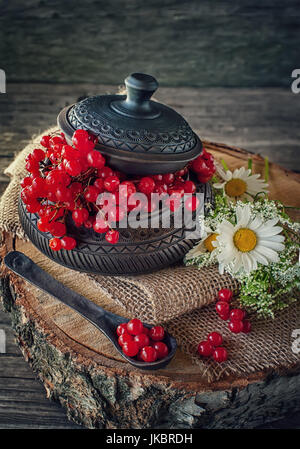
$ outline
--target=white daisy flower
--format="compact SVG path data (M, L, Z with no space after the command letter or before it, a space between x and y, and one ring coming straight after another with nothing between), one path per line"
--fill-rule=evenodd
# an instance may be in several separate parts
M284 236L279 235L282 230L281 226L275 226L279 219L276 218L265 221L258 215L254 217L251 216L251 209L249 203L241 206L237 206L236 213L236 226L225 219L218 227L216 240L212 244L218 250L217 257L219 264L219 270L222 275L226 266L227 266L233 274L242 271L248 274L253 270L257 270L257 263L267 265L271 262L279 262L278 251L284 250Z
M225 171L223 169L218 163L216 166L216 170L219 176L222 178L223 182L212 184L217 189L223 189L227 197L231 198L236 198L241 199L245 198L249 199L261 192L269 193L266 189L268 185L260 178L260 174L251 174L251 170L244 167L239 168L234 170L233 172L229 170Z
M188 260L193 259L200 256L205 253L208 252L212 253L215 248L214 247L212 243L215 241L218 234L214 232L213 232L211 228L205 226L204 229L202 238L185 256L185 260Z

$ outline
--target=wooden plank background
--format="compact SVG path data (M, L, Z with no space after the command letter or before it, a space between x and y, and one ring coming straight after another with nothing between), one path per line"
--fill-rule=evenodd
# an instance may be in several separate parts
M202 138L217 142L224 142L231 145L241 147L253 152L268 156L272 162L276 162L287 168L300 171L299 147L300 135L299 119L300 113L300 95L293 94L289 88L202 88L180 87L176 88L162 87L157 90L156 98L174 108L186 118L192 127ZM7 85L7 93L0 95L0 191L4 189L8 179L3 173L4 168L12 161L14 154L22 149L32 136L55 124L57 115L64 106L71 104L86 96L97 94L114 93L119 89L117 85L88 84L90 83L75 84L13 83Z
M0 2L0 67L6 71L9 82L79 82L117 84L131 71L149 72L158 78L163 86L237 86L242 87L277 86L290 86L291 71L299 65L299 50L300 40L299 25L300 13L298 0L213 0L92 0L79 1L75 0L9 0Z

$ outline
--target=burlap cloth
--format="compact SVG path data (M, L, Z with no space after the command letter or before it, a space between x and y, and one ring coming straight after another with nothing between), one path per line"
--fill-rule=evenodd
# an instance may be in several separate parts
M300 301L278 314L275 320L266 321L251 317L253 332L247 336L243 334L234 335L227 328L227 324L218 318L214 308L217 291L225 286L237 291L239 284L228 275L221 276L216 267L199 270L197 268L180 266L165 269L155 273L131 277L127 276L110 277L92 274L76 273L72 270L62 268L32 248L32 252L35 256L34 260L39 263L54 276L65 282L76 290L80 290L81 286L91 286L88 297L100 305L128 317L137 317L149 323L162 323L176 338L180 349L191 357L192 361L199 367L199 376L210 382L229 375L244 376L256 371L271 369L287 369L299 363L299 355L292 353L292 331L300 327ZM27 240L20 225L17 209L17 203L20 190L20 181L25 174L25 158L39 143L40 135L21 152L4 172L12 178L0 201L0 229L10 232L23 240ZM62 316L58 319L52 309L53 320L59 322L59 327L68 334L74 332L74 320L76 321L85 345L103 353L111 354L115 358L121 360L104 337L100 339L92 325L64 307L56 304L55 308ZM218 364L211 360L203 360L195 355L197 344L213 330L222 332L230 357L226 363ZM51 128L42 134L56 132L58 128Z

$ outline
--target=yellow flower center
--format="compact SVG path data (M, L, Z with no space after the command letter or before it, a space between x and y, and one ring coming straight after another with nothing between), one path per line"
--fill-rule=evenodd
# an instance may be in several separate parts
M238 197L242 195L246 192L247 188L247 186L246 182L241 179L237 178L235 178L228 181L225 185L225 191L228 196L233 197Z
M242 228L235 232L233 239L234 243L234 244L239 251L244 252L248 252L252 250L256 247L257 243L257 237L255 232L248 228Z
M211 233L204 241L204 245L206 249L210 252L212 252L215 248L212 244L212 242L216 240L216 239L219 234L215 233Z

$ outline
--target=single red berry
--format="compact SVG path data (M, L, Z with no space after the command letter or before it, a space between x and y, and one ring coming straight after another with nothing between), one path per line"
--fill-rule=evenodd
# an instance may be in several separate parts
M69 145L65 145L62 147L61 156L63 158L69 160L75 159L79 160L80 158L80 152L76 149Z
M149 335L150 329L144 326L143 329L142 333L146 335Z
M103 193L104 191L104 182L102 178L97 178L94 183L95 184L93 184L96 189L100 192L98 193Z
M228 356L227 350L225 348L221 347L216 347L213 353L213 357L216 362L221 363L227 360Z
M233 291L227 288L223 288L218 292L218 296L221 301L223 301L230 302L233 296Z
M34 149L32 153L33 158L37 161L40 162L45 159L46 153L41 149Z
M154 362L157 358L157 352L154 347L150 346L146 346L142 348L140 355L141 359L145 362Z
M185 200L185 206L186 210L190 211L191 212L195 211L198 207L200 202L199 203L199 199L195 196L191 196Z
M61 136L54 136L50 138L49 143L49 147L52 149L56 148L55 151L57 151L60 145L61 149L63 145L67 143L66 142L65 139Z
M90 202L95 203L97 199L100 192L98 190L95 186L89 186L85 191L84 196L86 200L86 201Z
M162 182L163 178L163 175L161 174L156 174L158 175L153 175L152 177L155 182L155 183L160 182Z
M31 189L32 189L33 194L37 195L37 197L44 197L46 193L46 182L44 178L38 177L36 177L32 179Z
M164 174L163 177L163 182L168 185L169 185L173 184L175 179L175 175L172 173L167 173L169 174Z
M61 202L67 202L72 200L72 191L64 186L58 186L55 192L57 200Z
M31 159L27 161L25 167L27 171L31 173L36 174L39 172L39 162L35 159Z
M214 349L210 342L206 341L203 341L199 343L198 347L198 351L199 355L207 357L211 355L212 355Z
M198 174L198 173L202 175L203 176L208 176L211 174L211 170L209 166L206 163L200 154L192 163L191 168L191 169Z
M168 355L169 351L169 350L166 344L162 342L156 342L153 344L153 348L156 350L157 354L157 358L160 359L164 358Z
M105 238L108 243L115 244L118 242L119 238L119 232L115 230L110 230L106 232Z
M139 319L133 318L135 319L131 319L127 324L127 330L129 334L133 335L137 335L142 334L143 330L143 324Z
M218 314L225 315L229 312L230 308L229 304L227 302L223 301L218 301L216 304L216 312L217 310Z
M69 175L74 177L79 175L81 173L82 169L82 167L79 161L75 159L73 160L68 161L64 164L66 172L69 174Z
M220 333L216 332L212 332L208 335L207 339L211 344L212 346L216 347L221 345L223 341L222 335Z
M40 144L46 148L50 147L49 146L49 142L51 138L52 137L48 135L44 135L46 136L43 136L40 142Z
M108 177L111 176L113 176L113 172L111 168L106 166L102 168L97 170L98 178L103 179L103 180Z
M117 328L117 335L120 336L125 333L127 333L127 323L121 323Z
M21 194L21 198L24 203L27 204L35 197L33 197L33 193L31 187L32 186L26 186L26 187L22 189Z
M231 332L236 333L236 334L242 332L243 330L243 323L242 321L234 320L229 322L228 327L229 328Z
M120 181L118 177L116 176L107 176L104 181L104 185L105 189L109 192L113 192L117 190L120 184Z
M103 168L105 165L105 159L100 152L99 152L95 150L90 152L89 152L87 156L87 162L89 166L96 168L99 170Z
M51 234L56 237L61 237L65 235L66 233L66 227L64 223L58 222L53 222L49 224L48 229Z
M93 138L91 138L91 137L87 131L82 129L79 129L74 132L72 139L73 145L81 152L85 153L89 152L94 149L95 146L95 142Z
M146 334L142 333L140 334L139 334L134 337L134 341L138 344L139 348L140 349L141 349L146 346L149 346L150 340L148 336Z
M183 186L184 188L184 192L186 193L190 193L192 194L196 192L196 186L193 181L188 180L186 181L185 181Z
M163 340L165 333L164 328L161 326L155 326L151 328L149 332L149 336L152 340L156 341L160 341Z
M66 209L73 212L76 209L77 205L76 205L74 200L72 199L73 200L65 201L64 200L64 205L65 209Z
M122 348L125 355L132 357L136 356L138 354L139 350L138 344L134 341L127 341L129 342L125 342ZM127 335L125 333L118 338L122 338L123 335Z
M61 171L56 169L54 169L47 173L46 179L45 177L46 184L48 187L48 189L55 191L59 185L62 185L61 181L62 177Z
M245 317L245 312L241 309L237 308L230 310L230 320L232 321L236 320L238 321L242 321Z
M43 232L48 232L49 221L44 217L41 217L37 222L37 226L40 231Z
M251 322L248 320L244 320L243 323L243 328L242 332L246 334L250 333L252 328Z
M51 238L49 242L49 246L53 251L57 251L60 250L62 245L61 244L61 240L57 238L53 238L52 239Z
M61 239L62 248L66 250L71 250L75 248L76 246L76 241L75 239L71 237L66 236Z
M126 343L133 341L133 337L127 333L125 331L124 333L120 335L118 339L118 344L119 342L120 346L122 346Z
M95 222L93 224L93 228L95 232L100 233L105 233L109 230L109 226L107 222L107 221L102 218L96 218Z
M155 182L152 178L148 177L143 177L140 181L138 185L138 187L139 191L147 195L151 194L154 190L155 186Z
M83 187L81 183L79 182L74 182L69 186L69 190L70 190L72 195L75 196L77 195L83 191Z

